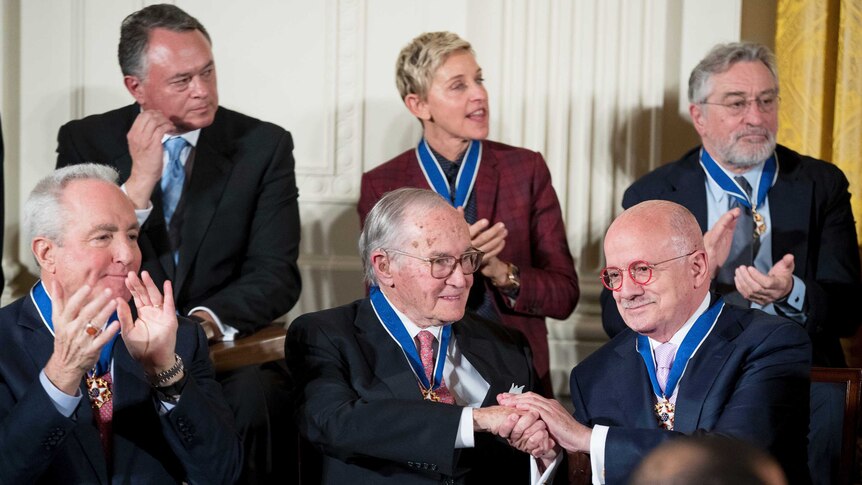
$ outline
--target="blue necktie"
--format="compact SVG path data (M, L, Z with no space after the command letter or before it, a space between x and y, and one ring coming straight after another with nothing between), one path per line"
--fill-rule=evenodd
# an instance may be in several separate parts
M184 166L181 162L180 155L182 151L188 144L184 138L180 137L175 137L167 140L164 144L168 152L168 167L161 180L161 184L163 201L163 211L166 224L170 224L171 219L175 212L182 194L185 176Z

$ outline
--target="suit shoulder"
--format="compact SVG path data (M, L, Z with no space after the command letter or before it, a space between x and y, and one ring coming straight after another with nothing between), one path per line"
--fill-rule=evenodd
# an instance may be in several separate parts
M466 313L463 319L454 324L458 330L472 336L488 340L493 342L497 345L508 345L523 349L528 347L528 342L525 335L519 330L490 321L472 313Z
M404 169L408 166L416 163L415 148L410 148L395 157L368 171L364 174L364 178L375 180L378 179L385 179L403 175Z
M809 342L809 337L804 328L795 322L784 317L768 314L762 311L753 309L743 309L726 306L722 311L729 320L736 322L741 329L740 339L764 343L771 342Z
M817 181L834 183L840 181L846 181L846 176L840 168L832 163L799 153L781 145L777 145L776 151L778 158L780 171L786 171L790 174L796 174Z
M25 304L29 298L29 295L26 295L1 308L0 309L0 328L4 332L19 321Z
M205 128L212 135L229 137L227 139L249 136L268 138L275 137L279 137L289 133L283 128L275 123L267 122L221 106L219 107L212 125Z
M127 151L126 136L139 112L139 105L134 104L106 112L92 115L76 120L69 121L59 129L58 137L61 145L66 138L73 143L88 156L105 151L114 152L108 155L112 156Z
M321 331L329 333L334 332L342 332L351 329L361 307L366 304L369 306L368 299L360 299L348 304L332 308L304 314L298 317L292 321L288 328L288 334L312 331Z

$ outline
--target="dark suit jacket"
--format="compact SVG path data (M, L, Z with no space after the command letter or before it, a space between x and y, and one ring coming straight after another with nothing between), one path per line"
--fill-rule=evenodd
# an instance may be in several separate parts
M637 334L627 328L573 369L570 383L576 419L589 427L598 424L610 426L605 449L606 481L610 484L627 483L627 477L645 454L663 441L682 433L714 432L749 441L772 453L783 467L791 483L808 483L809 478L806 455L809 411L810 342L802 328L793 322L758 311L725 306L713 330L690 361L680 382L676 404L675 432L659 429L653 408L655 401L644 362L635 347Z
M250 333L286 313L298 299L301 283L297 264L300 230L291 135L280 127L219 107L212 125L202 129L194 155L193 170L182 197L183 217L179 262L175 270L161 205L161 191L158 183L152 195L154 209L143 227L139 242L143 258L142 269L148 271L159 286L169 278L173 283L178 310L185 314L198 305L210 308L226 323L245 333ZM122 184L130 176L131 163L126 136L140 110L137 104L70 122L59 129L57 167L86 162L96 162L111 165L119 170Z
M2 133L2 123L0 123L0 241L3 241L5 215L4 206L4 145ZM5 278L1 266L0 268L0 293L2 293L5 282ZM2 244L0 244L0 260L2 260Z
M140 364L133 360L119 336L114 347L113 464L109 471L83 381L80 389L84 397L70 419L59 413L43 388L38 377L53 352L53 337L40 318L29 295L0 310L0 339L3 343L3 351L0 355L0 484L46 483L106 484L111 483L233 483L240 469L240 442L233 426L230 412L214 379L205 338L199 326L183 318L178 329L176 351L183 359L188 377L178 405L164 416L159 417L153 392Z
M540 378L546 380L549 367L547 333L544 317L565 319L573 312L579 298L578 279L568 244L560 207L546 163L539 153L490 141L482 141L483 156L474 189L478 218L487 218L491 223L504 222L508 230L505 247L498 258L516 265L520 269L521 288L514 306L495 288L486 281L486 285L495 295L495 303L503 323L525 334L534 352L535 366ZM404 186L430 189L415 156L415 149L411 149L363 175L358 210L362 224L374 204L387 192Z
M838 337L853 335L862 320L862 315L853 306L861 292L859 253L847 179L837 166L796 153L780 144L776 149L779 166L778 180L769 192L769 206L772 223L772 257L775 262L788 253L795 257L794 275L805 281L808 318L805 325L813 343L813 364L820 366L842 367L846 365ZM705 175L699 161L699 147L690 151L679 161L663 166L644 176L626 190L622 207L628 208L642 201L654 199L670 200L686 207L693 213L704 231L708 230ZM602 293L604 329L612 336L625 327L609 291Z
M509 447L504 442L484 433L476 433L476 448L453 450L462 407L423 400L415 377L401 350L378 320L368 298L341 307L305 315L295 320L289 327L285 350L289 369L296 386L298 428L302 435L324 454L322 461L323 483L432 483L447 480L470 483L506 483L529 480L528 456ZM529 349L521 334L487 321L467 317L453 325L453 336L463 354L491 386L482 406L496 405L496 394L510 391L512 385L524 385L524 391L535 390L537 383Z

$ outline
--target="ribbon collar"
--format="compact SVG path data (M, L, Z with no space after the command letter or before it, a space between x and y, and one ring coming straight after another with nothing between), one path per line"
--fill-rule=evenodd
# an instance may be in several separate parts
M472 140L461 162L455 185L455 193L451 195L448 181L439 163L428 145L424 137L419 143L416 149L416 155L423 173L430 187L447 200L455 207L466 207L468 201L474 186L481 161L482 146L480 140Z
M643 359L650 379L654 394L661 399L670 399L692 355L715 324L724 306L723 298L719 298L712 306L698 317L694 323L678 349L669 373L664 392L660 388L656 374L656 364L647 336L638 335L636 347Z
M402 322L378 286L371 286L370 291L370 297L373 308L378 318L398 343L402 349L412 369L424 391L433 391L439 388L443 379L443 371L445 364L445 357L452 332L451 324L443 326L433 374L433 381L429 383L416 346Z
M51 299L44 287L43 283L40 279L31 289L30 296L44 324L48 329L52 336L55 336L52 318L52 306ZM109 371L113 348L117 335L115 334L113 338L102 347L100 354L99 359L95 367L95 375L102 375ZM109 322L119 319L116 312L108 319Z
M761 174L750 199L747 194L734 179L728 176L703 147L700 154L700 163L707 175L713 180L727 193L738 200L744 206L755 211L765 202L769 190L777 180L778 170L777 158L774 154L766 160Z

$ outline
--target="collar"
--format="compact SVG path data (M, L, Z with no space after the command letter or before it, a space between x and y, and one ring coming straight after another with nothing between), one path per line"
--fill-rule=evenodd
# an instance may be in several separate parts
M716 203L720 202L727 196L725 191L707 173L706 177L708 193ZM742 174L752 188L756 187L763 171L766 159ZM727 175L732 179L735 177L740 175L727 170L723 165L716 163L717 166Z
M383 291L381 289L381 293L390 305L395 313L399 318L412 339L415 339L418 334L422 330L426 330L433 334L435 338L439 341L442 328L442 326L435 326L424 328L420 327L414 323L394 305L391 302Z
M671 338L669 342L674 344L677 349L679 347L691 329L698 317L708 309L711 299L711 294L707 293L703 301L696 310L685 323ZM649 338L650 345L653 350L659 345L663 343L653 339Z
M191 147L196 147L196 145L200 136L201 129L197 129L195 130L178 135L171 135L165 134L163 137L161 142L163 143L167 140L178 136L185 139Z

